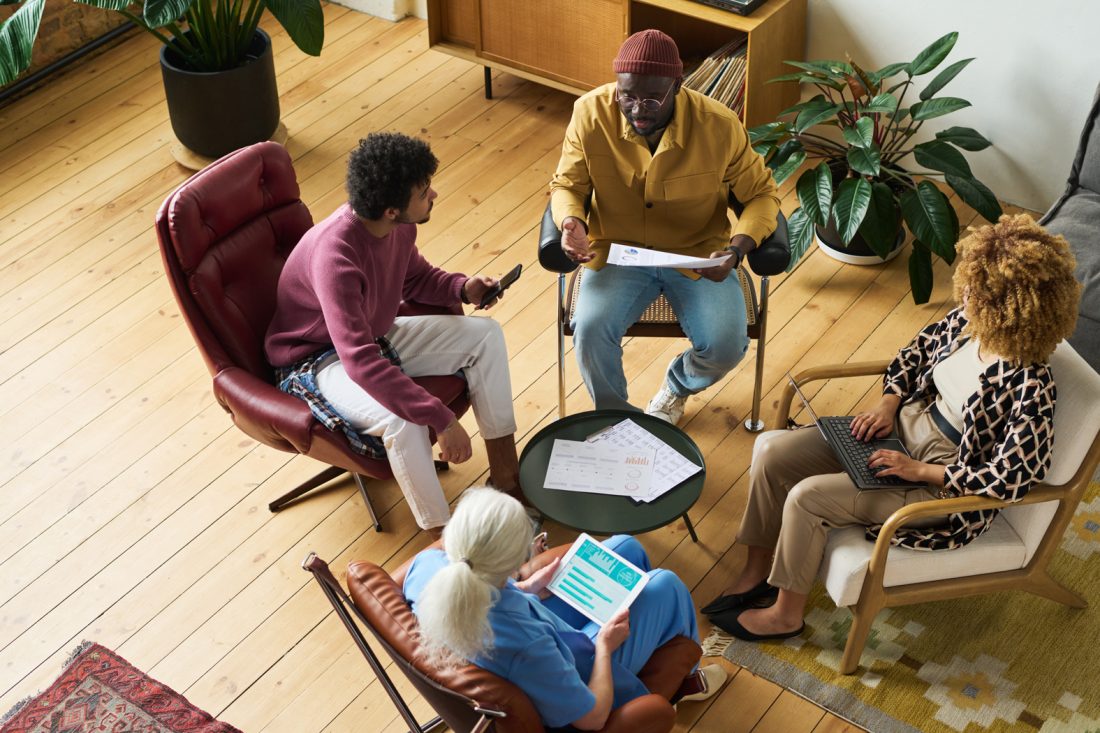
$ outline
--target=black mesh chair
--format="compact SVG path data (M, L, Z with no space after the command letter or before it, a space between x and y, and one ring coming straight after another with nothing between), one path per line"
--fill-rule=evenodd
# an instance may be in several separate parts
M748 337L757 342L754 387L751 414L744 427L750 432L760 432L765 423L759 418L765 350L767 314L770 277L784 271L789 264L790 254L786 219L780 211L775 232L746 257L737 273L745 300ZM573 335L572 320L584 270L566 256L561 247L561 232L555 223L548 203L543 215L539 239L539 261L543 268L558 273L558 359L559 417L565 417L565 378L564 373L565 337ZM637 322L627 329L626 336L681 337L685 335L667 299L661 294L648 307ZM738 215L743 207L731 197L730 205ZM749 271L759 277L759 293Z

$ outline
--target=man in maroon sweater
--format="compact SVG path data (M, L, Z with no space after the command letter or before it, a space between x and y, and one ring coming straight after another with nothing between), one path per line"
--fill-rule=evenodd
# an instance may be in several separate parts
M450 273L428 264L415 245L418 224L428 221L436 194L430 183L439 163L425 142L396 133L372 133L350 154L347 178L349 202L309 230L290 254L279 280L276 309L265 343L268 359L280 371L281 387L308 399L319 418L334 418L336 424L353 433L377 437L420 528L441 528L450 512L434 467L428 428L435 431L442 461L461 463L472 457L470 437L447 406L415 383L411 377L464 372L477 425L486 443L492 483L503 491L517 492L518 474L510 380L505 343L500 325L493 319L448 315L398 317L401 300L441 306L479 302L498 282L490 277Z

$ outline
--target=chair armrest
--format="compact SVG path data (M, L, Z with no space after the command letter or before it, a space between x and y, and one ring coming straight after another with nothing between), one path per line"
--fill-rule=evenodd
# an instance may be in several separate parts
M791 255L790 251L787 221L783 213L778 212L776 230L762 242L751 252L747 256L750 269L759 277L777 275L785 271L789 264Z
M800 387L809 382L831 379L885 374L891 360L878 360L874 361L824 365L803 370L793 377ZM793 388L790 384L786 383L777 406L773 429L785 429L790 416L790 408L795 393Z
M884 523L877 538L870 558L864 587L882 587L888 553L892 546L891 541L901 528L917 519L934 516L944 516L955 513L991 509L1003 509L1007 507L1065 500L1066 488L1037 484L1021 500L1010 502L985 496L969 495L918 502L904 506L893 513Z
M650 694L635 699L612 711L600 733L669 733L675 722L676 712L668 700L657 694Z
M281 391L273 385L238 367L229 367L216 374L213 380L213 390L216 400L232 417L234 422L242 431L264 444L284 450L290 450L290 445L300 453L307 454L312 443L313 416L306 402Z
M579 266L567 256L561 246L562 234L554 222L550 203L548 202L544 211L540 227L538 254L539 263L546 270L559 273L570 273Z

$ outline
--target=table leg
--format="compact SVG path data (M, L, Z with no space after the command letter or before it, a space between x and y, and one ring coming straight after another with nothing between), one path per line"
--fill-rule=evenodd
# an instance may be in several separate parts
M692 523L686 511L682 516L693 542L698 543L699 541L696 532Z

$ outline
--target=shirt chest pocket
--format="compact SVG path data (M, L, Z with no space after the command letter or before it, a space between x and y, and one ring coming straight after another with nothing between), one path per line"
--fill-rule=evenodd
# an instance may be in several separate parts
M690 199L713 198L718 190L718 174L714 171L670 178L664 181L663 188L664 198L669 201L681 201Z

